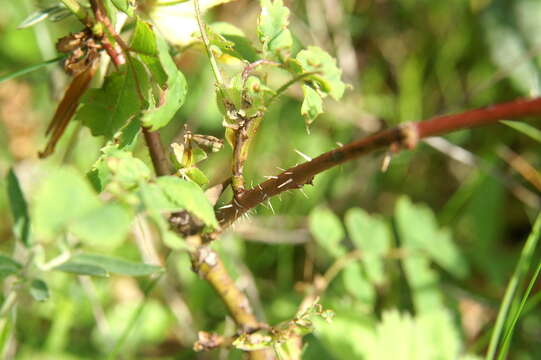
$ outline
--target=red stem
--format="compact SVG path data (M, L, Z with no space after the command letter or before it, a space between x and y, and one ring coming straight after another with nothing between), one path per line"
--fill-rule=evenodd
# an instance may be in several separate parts
M328 169L376 150L388 147L394 150L402 148L413 148L419 139L448 133L458 130L471 128L495 123L500 120L536 115L541 115L541 98L522 99L511 102L499 104L484 108L467 111L459 114L440 116L416 123L410 123L397 127L385 130L325 153L310 161L291 168L243 193L239 198L217 211L217 216L222 228L226 228L247 211L265 201L271 197L292 189L297 189L311 183L314 176Z

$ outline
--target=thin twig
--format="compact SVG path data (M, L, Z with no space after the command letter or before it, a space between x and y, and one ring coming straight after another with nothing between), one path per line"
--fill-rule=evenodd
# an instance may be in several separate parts
M154 131L154 132L143 126L142 131L148 148L152 163L157 175L160 176L171 175L171 167L169 161L162 144L159 132Z
M220 89L224 86L224 82L219 67L210 47L210 43L206 32L205 25L203 22L199 4L199 0L193 0L195 13L197 21L201 35L203 43L209 59L214 76Z

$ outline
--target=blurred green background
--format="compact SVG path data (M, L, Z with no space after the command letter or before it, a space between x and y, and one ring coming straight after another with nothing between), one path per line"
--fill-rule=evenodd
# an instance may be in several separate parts
M384 154L374 154L319 175L305 193L288 192L251 212L214 244L242 289L246 291L259 317L273 325L292 318L313 281L355 248L365 254L344 265L320 298L323 305L337 313L333 323L316 322L316 332L306 337L305 359L455 359L484 354L504 290L540 206L538 169L541 165L539 141L504 124L456 133L421 144L413 151L393 155L388 171L380 171ZM291 8L291 29L299 45L317 44L336 56L350 87L340 104L328 99L325 112L307 132L300 112L301 90L295 86L270 109L262 124L247 165L248 183L260 183L265 177L304 160L295 149L311 157L385 127L541 93L541 2L534 0L465 0L443 1L415 0L315 0L285 2ZM142 300L145 304L139 320L128 335L120 353L121 359L234 359L243 356L239 351L222 350L197 354L190 350L198 330L234 334L234 325L210 286L193 274L186 253L169 257L167 273L149 295L143 296L149 279L116 276L91 280L57 272L43 272L52 294L44 304L21 298L6 357L22 359L104 359L117 342ZM14 167L31 204L33 192L51 168L69 163L85 174L97 157L103 142L73 121L53 158L38 161L37 152L45 145L44 131L69 79L57 63L27 75L0 83L0 173L4 179L9 167ZM0 76L56 57L55 40L81 27L72 17L57 23L43 22L29 29L17 30L17 25L35 10L55 3L43 1L6 0L0 12ZM205 54L194 47L176 56L177 63L188 79L189 93L186 103L162 134L167 145L178 138L185 122L197 133L223 137L222 121L216 105L212 75ZM541 293L537 284L514 334L510 359L537 359L541 350ZM215 8L207 16L208 21L230 21L252 38L260 9L257 1L238 0ZM5 191L0 191L0 247L3 254L16 253ZM222 181L229 168L230 148L225 148L202 165L212 182ZM141 258L132 236L108 253L135 260ZM533 179L526 180L516 167L517 159L526 163ZM134 153L149 162L145 146L140 142ZM77 143L66 153L69 141Z

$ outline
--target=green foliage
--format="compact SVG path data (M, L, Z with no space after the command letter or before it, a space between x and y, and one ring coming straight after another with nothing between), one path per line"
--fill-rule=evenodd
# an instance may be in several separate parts
M12 168L10 169L7 176L7 190L11 211L13 218L13 231L18 240L22 242L26 246L30 246L30 218L28 212L27 204L21 189L16 175Z
M0 255L0 278L3 278L9 275L15 274L23 267L19 263L9 257L4 255Z
M226 188L215 206L206 197L230 176L232 153L180 143L184 125L208 138L225 138L234 146L240 126L252 122L246 141L252 144L244 168L245 187L252 187L300 161L293 148L312 157L396 123L537 94L540 66L534 55L540 31L539 3L533 0L444 2L440 1L352 2L266 0L228 4L206 13L224 0L200 1L205 20L217 21L203 25L223 82L215 84L202 48L192 1L102 1L116 34L101 23L92 28L97 46L110 45L127 60L122 66L106 65L108 53L100 50L100 67L76 111L77 126L69 124L56 157L37 162L34 155L62 83L53 44L56 38L81 30L82 24L56 21L72 13L61 5L33 12L26 2L7 0L0 15L0 188L1 235L0 278L4 280L0 324L0 354L24 359L149 358L196 358L192 348L201 329L234 342L201 357L239 359L241 350L272 348L277 359L480 359L493 332L487 358L535 359L541 313L535 285L539 277L537 224L525 244L522 240L540 203L534 189L493 155L502 143L509 146L534 168L539 167L539 150L532 145L541 140L536 123L503 122L506 126L451 134L446 140L474 152L478 161L474 170L445 155L465 154L455 149L442 154L421 143L415 152L394 153L387 172L380 172L381 156L367 157L315 176L312 186L287 192L250 212L248 221L240 221L209 244L220 255L235 283L248 296L257 318L270 326L245 333L226 318L227 308L210 284L193 272L189 255L198 241L210 239L179 235L171 213L180 224L191 215L200 236L221 230L215 214L231 205L231 191ZM142 126L159 133L175 174L158 178L154 175L147 145L140 136ZM496 309L507 282L507 290L496 322ZM319 295L321 305L305 306ZM88 47L75 57L84 62ZM304 347L298 348L295 336L302 336ZM129 48L119 46L119 35ZM18 25L35 29L15 30Z
M292 46L293 41L291 33L288 28L289 22L289 9L285 7L282 0L261 0L261 14L259 18L257 30L259 40L262 44L263 58L272 58L282 59L287 56Z
M30 293L33 298L37 301L44 301L48 300L50 295L49 290L46 283L42 280L38 279L35 279L31 281L30 286Z
M371 216L361 209L357 208L352 208L345 214L345 222L352 241L357 248L363 252L362 261L366 269L367 274L372 283L380 285L384 283L385 279L384 258L388 253L391 247L391 235L388 225L381 219Z
M340 245L340 241L344 238L344 230L338 217L328 208L321 207L313 210L310 215L309 220L309 226L311 231L319 245L333 257L338 258L345 254L345 249Z

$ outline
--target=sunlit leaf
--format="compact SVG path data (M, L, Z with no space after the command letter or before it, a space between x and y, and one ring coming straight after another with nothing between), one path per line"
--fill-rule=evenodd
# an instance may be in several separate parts
M171 176L165 176L157 179L156 183L160 187L168 201L172 204L180 207L188 211L197 217L210 227L216 229L219 227L214 212L213 208L208 201L201 188L194 183L189 181L183 180L177 177Z
M199 28L196 19L193 1L182 1L158 0L154 7L150 10L150 15L156 25L168 42L178 46L186 46L194 42L198 41L199 35ZM200 9L203 14L211 8L218 5L232 1L233 0L199 0ZM173 5L166 6L168 3Z
M69 231L75 235L84 242L88 244L102 247L113 248L119 245L126 237L130 228L132 217L130 212L122 206L117 204L106 204L94 210L87 213L82 217L71 222L68 227Z
M65 231L70 223L75 220L85 216L89 213L99 208L101 204L96 193L92 189L86 179L75 170L71 168L61 168L49 173L43 180L35 195L35 199L33 209L33 219L36 232L46 238L51 238L63 231Z
M304 118L307 125L311 125L314 120L323 112L323 104L322 99L318 92L311 87L312 86L304 85L302 86L304 98L301 108L301 114Z
M311 212L309 218L309 226L312 234L319 245L333 257L337 258L345 254L345 250L340 242L344 237L344 231L339 218L330 210L324 207L318 207Z
M161 38L157 36L157 48L159 52L159 60L164 70L167 75L167 79L165 88L161 94L156 105L148 110L144 111L141 121L145 126L149 127L151 131L157 130L167 125L179 108L183 105L187 92L187 83L183 74L179 71L170 54L166 42Z
M368 280L361 267L359 263L351 263L342 270L342 275L344 286L348 292L354 296L364 304L369 305L373 305L376 295L375 291L372 285Z
M451 234L446 230L440 230L437 223L434 213L426 206L412 204L409 199L402 197L398 202L396 208L396 219L399 232L405 247L417 253L426 254L435 262L443 268L458 277L463 277L467 275L468 271L468 267L467 263L452 240Z
M261 13L258 22L257 30L259 39L262 45L264 58L270 56L272 58L276 57L280 60L289 51L293 43L292 36L288 28L289 22L289 9L284 5L282 0L261 0Z
M346 88L346 84L341 80L342 72L337 66L336 60L326 52L320 48L315 46L309 46L307 50L303 50L298 53L296 57L297 60L302 67L304 72L314 72L315 74L306 78L314 81L320 86L320 90L331 95L333 99L338 100L342 98Z
M371 281L377 284L381 284L385 281L384 261L384 257L389 251L391 244L391 235L387 225L383 220L371 216L363 210L359 208L352 208L346 214L345 219L345 223L352 241L357 248L362 251L362 256L361 260L365 267L368 276Z
M89 128L94 136L104 136L109 139L121 128L146 105L140 97L148 95L149 86L147 74L142 64L133 57L129 64L123 65L119 71L107 76L101 89L90 89L82 100L83 104L77 112L76 118Z

